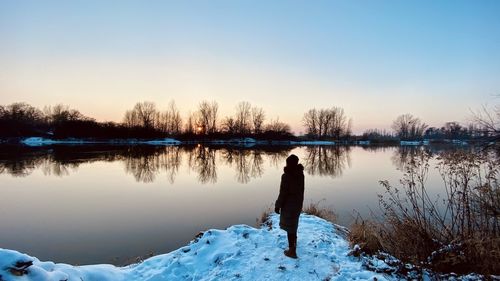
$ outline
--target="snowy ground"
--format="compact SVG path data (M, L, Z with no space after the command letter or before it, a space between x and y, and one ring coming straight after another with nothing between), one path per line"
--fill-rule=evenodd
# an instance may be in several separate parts
M137 264L124 267L117 267L110 265L98 265L74 266L49 262L42 262L35 258L12 250L0 249L0 281L32 280L37 281L53 280L80 281L136 280L158 281L163 280L327 280L393 280L393 277L366 270L359 259L348 255L349 251L348 243L339 227L317 217L303 214L300 219L298 234L298 259L290 259L282 254L287 245L286 233L278 228L278 215L271 215L272 226L258 229L243 225L232 226L225 230L208 230L186 246L167 254L155 256ZM388 266L380 260L379 268Z

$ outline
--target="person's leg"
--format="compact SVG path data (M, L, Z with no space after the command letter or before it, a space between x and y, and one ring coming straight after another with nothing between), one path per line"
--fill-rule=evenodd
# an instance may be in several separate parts
M297 236L296 232L287 232L288 243L289 245L289 249L284 251L284 254L289 257L293 258L297 258L296 250Z

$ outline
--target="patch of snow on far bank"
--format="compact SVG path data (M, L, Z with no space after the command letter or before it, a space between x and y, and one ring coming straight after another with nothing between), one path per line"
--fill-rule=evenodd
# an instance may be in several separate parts
M171 138L166 138L150 140L126 139L118 139L100 140L78 139L73 138L63 139L59 139L55 140L46 138L38 137L30 137L22 140L21 139L21 143L28 146L42 146L58 144L61 145L74 145L97 144L117 144L124 145L122 144L138 145L142 144L151 145L180 145L182 142Z
M160 139L148 141L144 142L147 144L158 145L177 145L181 144L181 141L176 140L171 138L163 138L165 139Z
M292 144L301 145L335 145L335 142L333 141L321 141L315 140L317 141L293 141L289 142Z
M422 144L422 142L420 141L400 141L400 145L403 146L417 146Z
M347 242L333 224L314 216L302 214L299 222L297 250L298 259L292 259L282 255L287 246L286 232L279 229L279 215L270 216L271 226L258 229L243 225L232 226L225 230L209 230L186 246L172 252L147 259L141 263L120 268L109 265L74 266L49 262L42 262L35 258L10 250L0 249L0 272L1 280L9 281L22 280L42 281L55 280L81 281L140 280L156 281L171 280L335 280L394 280L394 277L366 270L359 259L348 255L350 250Z
M39 137L31 137L21 140L21 143L30 146L40 146L56 144L62 143L62 141L55 140ZM81 141L77 140L71 140L70 143L81 143Z

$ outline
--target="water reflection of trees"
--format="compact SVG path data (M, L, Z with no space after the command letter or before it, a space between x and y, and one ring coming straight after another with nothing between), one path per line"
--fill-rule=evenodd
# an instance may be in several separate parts
M79 165L79 163L74 162L70 162L64 163L60 161L53 160L53 156L49 156L46 158L42 159L41 168L42 171L44 175L49 176L53 175L56 176L60 177L69 175L71 170L72 171L76 171Z
M169 179L172 183L179 166L180 160L180 154L177 147L136 147L114 146L61 146L36 148L20 146L0 146L0 174L9 174L16 177L30 175L35 169L40 169L44 175L61 177L69 174L77 169L81 164L99 161L111 162L116 161L125 161L126 173L132 173L136 180L146 182L154 180L154 175L159 171L158 168L163 168L167 170Z
M21 159L15 160L11 159L3 160L0 164L0 174L6 173L11 175L15 177L23 177L28 175L32 173L41 163L44 159L35 159L30 158L26 159Z
M221 156L225 161L228 164L235 167L236 173L236 178L238 182L243 183L248 183L250 179L262 176L263 172L264 172L263 167L264 160L263 157L263 151L259 150L251 149L253 150L245 149L231 149L223 149L221 152Z
M124 157L125 167L125 171L132 174L137 181L147 183L154 182L158 173L164 170L170 183L174 183L176 175L179 169L181 162L180 148L176 146L168 146L166 147L132 147Z
M16 177L22 177L30 175L35 170L40 167L44 175L50 175L61 176L68 175L71 169L75 169L79 165L62 159L57 159L55 155L52 154L52 151L46 150L38 150L16 146L3 146L0 150L0 174L6 173Z
M463 151L467 151L473 153L480 148L469 146L460 147L454 146L437 146L399 146L394 149L394 152L391 157L391 161L398 170L405 171L409 164L414 164L418 160L424 159L424 157L433 157L445 151L449 152L458 150Z
M250 148L221 146L199 146L103 146L75 146L71 147L65 146L45 148L32 148L18 147L14 150L0 148L0 173L6 173L15 176L26 176L38 168L47 176L62 176L69 175L84 163L91 163L97 161L111 162L116 161L123 161L125 172L133 176L136 181L146 183L154 182L160 173L165 173L169 182L174 183L184 156L189 170L197 173L199 183L216 183L218 175L218 165L226 165L234 169L236 180L241 183L246 183L263 175L266 161L270 166L283 167L286 158L294 147L283 146L255 147ZM306 147L307 157L301 161L305 162L306 170L309 174L339 176L350 162L349 155L349 148L344 146L326 147Z
M261 177L264 172L264 167L265 157L267 156L270 162L284 161L291 148L255 148L233 147L225 147L217 146L213 147L200 145L188 150L188 164L190 169L198 173L198 180L202 183L213 183L217 182L217 164L225 163L231 167L234 167L236 180L241 183L247 183L253 178Z
M285 160L289 155L292 149L288 149L284 149L268 151L267 150L266 155L271 165L275 167L280 167L284 166Z
M209 183L216 183L217 179L216 158L216 149L210 147L198 145L192 149L188 150L188 164L191 169L198 173L198 179L202 184Z
M417 159L421 158L425 155L431 153L430 151L425 149L425 147L421 146L414 147L412 146L401 146L396 148L391 158L391 160L394 166L399 170L404 171L409 164L414 163Z
M308 174L312 175L329 176L334 177L338 177L342 175L343 171L346 167L351 165L350 154L350 146L317 146L313 147L306 147L305 169Z

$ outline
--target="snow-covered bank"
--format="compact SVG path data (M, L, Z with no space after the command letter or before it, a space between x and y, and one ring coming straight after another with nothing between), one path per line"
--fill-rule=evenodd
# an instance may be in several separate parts
M315 140L311 141L292 141L291 144L300 145L333 145L337 144L333 141L326 141Z
M62 145L77 145L100 144L135 144L158 145L179 145L182 143L179 141L171 138L167 138L148 140L126 139L95 140L81 139L73 139L75 138L55 140L46 138L36 137L30 137L22 140L20 142L25 145L30 146L44 146L57 144Z
M375 280L394 280L391 276L373 272L364 268L362 260L348 255L349 251L348 243L343 236L341 228L315 216L301 215L298 233L298 253L299 259L295 260L284 256L283 251L287 246L286 233L278 228L278 215L272 215L270 221L272 225L258 229L243 225L232 226L225 230L208 230L186 246L167 254L152 257L141 263L124 267L117 267L110 265L98 265L76 266L40 261L33 257L10 250L0 249L0 280L5 281L29 280L36 281L54 280L81 281L137 280L159 281L164 280L327 280ZM383 261L377 261L380 268L388 267Z

